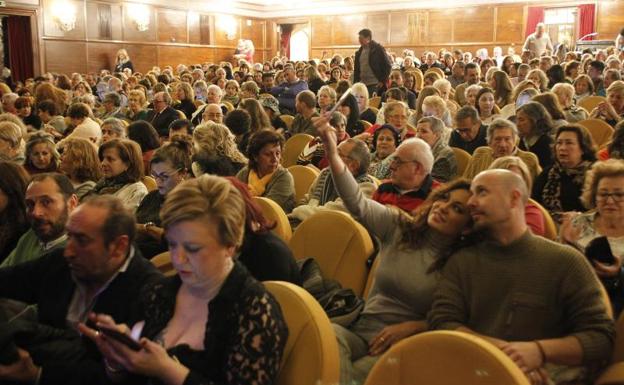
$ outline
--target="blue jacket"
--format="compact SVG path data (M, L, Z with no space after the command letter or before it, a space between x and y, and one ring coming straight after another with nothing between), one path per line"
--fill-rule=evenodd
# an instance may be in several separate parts
M305 90L308 90L307 82L300 80L294 83L289 83L285 82L278 86L272 88L270 92L273 95L278 99L280 107L290 110L294 112L295 110L295 99L297 94Z

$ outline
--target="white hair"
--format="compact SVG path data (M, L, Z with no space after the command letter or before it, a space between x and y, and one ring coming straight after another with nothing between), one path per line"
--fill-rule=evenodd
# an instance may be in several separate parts
M414 160L415 160L422 165L427 174L431 173L434 161L434 158L432 153L431 148L425 141L419 138L411 138L402 142L397 149L400 148L407 148L409 152L414 154Z

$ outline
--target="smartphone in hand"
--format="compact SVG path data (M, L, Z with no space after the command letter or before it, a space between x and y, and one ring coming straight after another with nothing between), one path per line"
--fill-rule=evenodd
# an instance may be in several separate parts
M142 347L138 340L140 337L142 329L144 325L144 320L134 325L132 329L131 333L123 333L114 328L106 326L99 326L99 331L106 336L111 338L127 346L134 351L138 351L142 349Z
M611 265L615 263L615 258L613 254L609 243L607 237L603 236L594 239L589 243L585 249L585 254L587 258L591 261L597 261L606 264Z

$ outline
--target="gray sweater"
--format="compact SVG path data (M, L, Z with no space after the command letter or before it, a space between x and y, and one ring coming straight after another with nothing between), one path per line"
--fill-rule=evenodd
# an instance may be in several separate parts
M422 235L426 238L421 247L414 249L400 243L401 231L398 225L399 211L364 197L350 172L344 170L339 175L333 174L334 182L341 198L351 214L376 237L380 240L381 245L378 257L380 261L374 277L374 282L365 305L362 316L371 317L387 325L408 321L425 320L432 303L433 294L437 287L439 279L439 273L426 273L438 254L449 244L450 240L432 232Z
M267 185L264 193L262 196L270 199L278 203L287 214L290 213L295 206L295 194L294 180L291 174L287 169L281 167L276 170L272 178ZM237 173L236 177L244 183L248 183L249 171L248 165L246 166Z

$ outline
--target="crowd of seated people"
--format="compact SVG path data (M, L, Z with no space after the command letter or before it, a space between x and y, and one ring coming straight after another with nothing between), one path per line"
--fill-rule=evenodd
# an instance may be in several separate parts
M279 305L257 281L282 280L301 285L303 280L288 244L271 232L275 225L263 215L255 197L273 199L294 226L323 210L340 210L364 225L379 246L373 283L360 316L353 324L334 327L341 355L341 384L363 383L379 356L402 338L435 329L461 330L487 338L515 361L534 385L593 379L608 359L614 339L613 320L608 319L598 284L604 285L617 316L624 306L624 129L624 54L613 49L533 56L532 52L464 52L460 50L392 53L371 40L370 30L361 30L358 55L293 62L282 56L262 62L180 64L137 71L126 51L118 53L115 72L59 74L50 73L0 88L0 296L39 306L31 321L63 332L56 356L20 346L20 377L0 365L0 380L105 384L109 380L137 383L274 383L288 333ZM293 159L318 173L303 200L295 201L297 180L281 160L293 137L313 137ZM100 326L126 332L139 320L145 320L140 355L97 333ZM375 86L363 83L371 68L358 62L370 55L386 55L390 64ZM178 275L165 279L145 261L168 251ZM614 256L610 262L584 259L594 241L604 237ZM596 137L586 119L610 128L608 140ZM556 240L544 240L551 219L560 235ZM602 96L591 108L583 107L587 96ZM206 366L205 359L224 364ZM484 279L467 279L473 273Z

